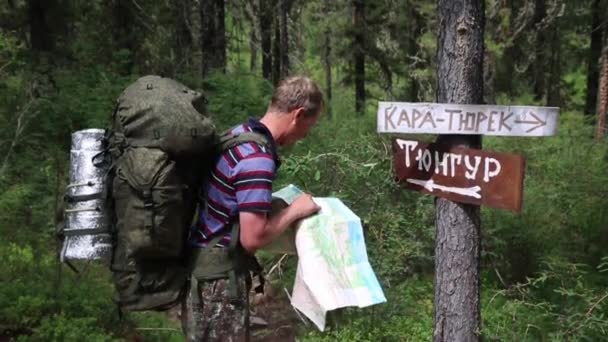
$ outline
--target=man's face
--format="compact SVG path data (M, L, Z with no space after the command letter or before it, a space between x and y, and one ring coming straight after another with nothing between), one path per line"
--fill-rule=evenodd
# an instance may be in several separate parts
M304 108L299 108L294 110L289 113L291 120L287 133L283 142L283 145L291 145L300 140L306 137L312 128L317 122L319 119L319 112L315 115L311 116L304 116Z

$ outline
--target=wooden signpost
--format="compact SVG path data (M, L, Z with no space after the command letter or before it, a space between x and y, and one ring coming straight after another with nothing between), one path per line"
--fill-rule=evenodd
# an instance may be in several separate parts
M378 133L413 133L482 135L505 136L546 136L555 135L557 131L559 108L555 107L479 105L420 103L379 102L377 121Z
M394 163L398 181L402 182L406 188L464 203L507 209L516 212L521 211L525 162L523 157L518 155L492 152L474 149L452 148L436 144L428 144L412 140L395 139L393 143Z
M525 163L523 156L472 149L450 147L409 140L396 139L393 143L394 163L398 179L406 188L458 202L507 209L516 212L521 212ZM559 108L555 107L473 105L454 104L380 102L378 110L378 133L452 134L510 136L548 136L556 134L558 126Z

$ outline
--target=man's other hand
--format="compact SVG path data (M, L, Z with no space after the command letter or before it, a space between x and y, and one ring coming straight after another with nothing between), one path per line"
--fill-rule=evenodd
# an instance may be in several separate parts
M296 217L299 219L308 217L318 212L322 208L316 204L310 194L305 193L301 195L294 200L290 206L290 210L294 211Z

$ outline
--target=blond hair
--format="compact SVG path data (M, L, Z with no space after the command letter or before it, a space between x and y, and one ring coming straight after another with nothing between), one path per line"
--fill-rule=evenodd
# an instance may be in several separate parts
M298 108L304 108L304 114L308 117L314 116L320 113L324 108L324 101L322 93L316 83L308 77L300 76L293 76L280 81L279 85L274 90L269 108L269 111L287 113Z

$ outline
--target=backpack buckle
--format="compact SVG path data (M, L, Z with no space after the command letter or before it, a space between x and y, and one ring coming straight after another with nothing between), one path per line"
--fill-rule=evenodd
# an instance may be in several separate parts
M154 203L151 191L149 190L144 190L142 194L143 196L144 208L147 209L151 209L154 207Z

